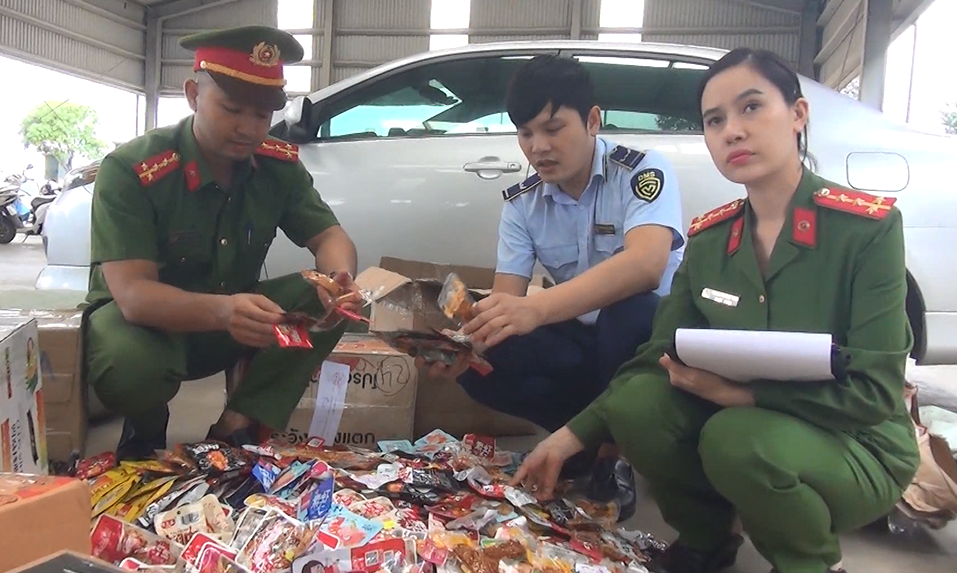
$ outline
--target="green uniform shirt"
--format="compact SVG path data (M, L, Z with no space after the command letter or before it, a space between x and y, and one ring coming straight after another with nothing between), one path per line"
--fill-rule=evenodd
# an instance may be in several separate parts
M759 269L751 238L752 214L747 200L735 202L695 220L682 265L676 272L670 294L664 297L657 312L651 340L637 350L636 357L622 367L604 394L568 424L571 430L587 445L595 444L612 433L628 432L628 428L607 428L604 404L614 402L616 390L645 376L668 376L657 360L673 344L676 328L702 328L830 333L840 349L847 368L845 378L820 383L761 381L751 383L757 407L789 414L822 428L850 435L874 454L902 488L908 485L919 460L913 426L903 401L905 362L914 341L905 310L906 287L902 214L883 199L841 189L806 170L763 277ZM740 297L736 306L728 306L701 296L706 288Z
M96 180L92 208L92 266L88 302L106 301L112 298L98 264L110 261L140 259L157 262L160 282L193 292L235 293L248 290L258 281L264 259L279 227L300 247L317 234L338 223L333 213L313 187L311 175L298 159L298 147L268 138L248 162L238 166L229 191L217 185L196 144L190 116L175 126L156 129L121 146L102 160Z

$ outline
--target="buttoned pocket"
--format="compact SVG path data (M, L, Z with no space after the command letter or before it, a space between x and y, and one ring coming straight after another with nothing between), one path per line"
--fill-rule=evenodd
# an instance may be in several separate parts
M579 253L577 244L539 247L535 250L539 260L557 282L567 280L573 277L577 266Z
M184 288L200 284L203 278L208 275L212 256L209 238L200 232L193 230L169 232L163 256L164 264L160 270L160 280Z
M617 235L595 235L593 238L595 250L602 254L604 258L608 258L620 251L623 250L623 242L621 237Z

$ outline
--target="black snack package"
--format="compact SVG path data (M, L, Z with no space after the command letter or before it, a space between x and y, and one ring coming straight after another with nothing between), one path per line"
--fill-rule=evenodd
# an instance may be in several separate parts
M428 488L437 490L446 493L453 493L458 492L459 488L452 476L448 472L437 470L413 469L412 474L412 485L418 488Z
M593 521L585 514L577 508L571 505L561 498L548 501L543 503L543 507L550 517L552 522L564 528L576 530L588 530L597 531L601 529L599 524Z
M398 499L403 500L415 505L423 506L436 504L441 501L441 497L433 491L419 489L397 480L383 485L378 490L381 494L392 499Z
M200 472L217 474L231 472L245 468L251 464L243 451L229 446L223 443L214 441L205 441L191 444L185 444L181 446L182 450L196 465Z
M259 493L264 493L263 487L260 481L254 476L250 475L235 488L231 491L227 491L222 499L227 504L238 511L245 507L245 499L251 495Z

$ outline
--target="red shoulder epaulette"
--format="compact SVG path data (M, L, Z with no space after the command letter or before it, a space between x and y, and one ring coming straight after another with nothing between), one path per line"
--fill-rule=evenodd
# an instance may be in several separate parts
M176 150L169 150L139 162L133 166L134 170L137 174L143 186L148 186L156 182L166 175L175 170L179 167L180 160L180 156Z
M288 143L274 139L267 139L257 148L256 153L257 154L295 163L299 158L299 149L297 145Z
M726 220L732 217L736 214L744 207L745 201L742 199L737 199L731 202L706 213L693 219L689 227L688 236L692 236L718 223Z
M876 196L867 193L838 188L832 189L824 188L814 193L814 200L817 205L882 221L890 212L897 198Z

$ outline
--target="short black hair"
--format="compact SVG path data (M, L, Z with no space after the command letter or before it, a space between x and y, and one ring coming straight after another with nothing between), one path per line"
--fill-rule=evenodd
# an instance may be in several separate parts
M710 80L722 72L740 65L747 65L774 85L781 93L786 103L793 105L798 99L803 97L799 76L785 60L775 53L768 50L739 47L729 52L711 66L703 77L698 90L697 98L699 109L701 109L703 93ZM797 143L799 151L806 154L807 148L807 125L805 125L804 133L797 136Z
M589 73L576 59L547 55L534 57L520 66L509 81L505 101L506 109L510 119L514 125L521 126L529 122L551 104L553 113L563 106L576 110L586 125L589 112L595 104L594 88Z

